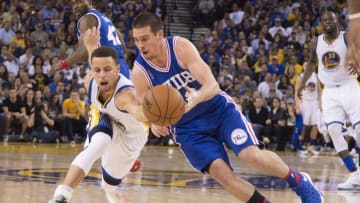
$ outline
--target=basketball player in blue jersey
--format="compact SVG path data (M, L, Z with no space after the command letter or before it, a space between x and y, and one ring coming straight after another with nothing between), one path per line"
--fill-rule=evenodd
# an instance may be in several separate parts
M97 108L92 109L89 125L89 132L84 149L73 161L62 184L57 187L53 196L49 203L68 203L71 199L73 190L89 172L94 162L101 157L102 173L102 182L101 186L105 190L107 199L111 203L117 203L122 202L121 196L115 188L127 174L139 155L147 140L147 133L142 123L147 121L143 113L141 104L137 97L131 81L123 75L119 73L119 67L117 54L115 50L111 48L103 46L98 48L92 52L93 49L89 52L91 65L91 70L93 78L85 81L85 85L89 93L88 101Z
M321 22L323 27L324 33L313 40L310 46L311 54L306 66L303 78L302 83L298 88L297 92L301 92L311 75L316 69L316 64L318 64L318 79L324 86L321 97L321 102L323 118L327 126L328 132L333 142L336 151L343 161L350 174L344 183L338 184L337 188L343 190L350 190L360 186L360 173L348 151L348 145L343 136L342 129L348 115L352 124L358 144L360 140L360 87L354 76L349 74L345 62L347 48L346 39L346 33L339 30L338 17L333 11L326 11L321 16Z
M100 41L98 46L106 46L111 47L117 51L119 58L119 63L121 67L120 72L128 78L130 77L129 67L124 58L124 51L122 46L126 46L121 43L120 37L117 31L111 20L102 13L92 7L88 0L73 0L73 12L78 19L77 31L78 39L78 46L76 50L66 59L62 60L59 64L55 64L53 68L56 71L63 69L69 68L73 65L84 61L88 58L87 55L87 51L84 45L83 39L83 35L88 28L96 27L100 33Z
M194 45L187 39L180 37L163 37L163 25L159 17L151 13L141 13L134 19L132 27L133 36L140 53L136 58L131 76L138 95L142 99L149 89L157 85L166 84L176 88L187 101L186 112L177 124L170 126L172 133L184 154L194 168L203 173L207 173L219 183L230 193L240 200L251 203L262 203L271 202L260 194L255 187L245 180L235 176L223 144L225 142L239 159L256 168L264 171L274 176L280 177L287 181L290 186L301 198L302 202L311 203L318 203L323 202L321 194L313 185L309 176L304 173L300 173L290 169L275 153L267 150L261 150L257 147L258 141L250 124L239 110L230 96L220 90L219 86L206 63L202 60ZM155 135L159 136L168 134L168 128L151 125L152 129Z

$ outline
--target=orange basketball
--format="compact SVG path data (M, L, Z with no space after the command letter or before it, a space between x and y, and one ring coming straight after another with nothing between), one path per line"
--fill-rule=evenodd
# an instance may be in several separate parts
M146 117L150 122L156 125L161 126L167 126L175 124L181 118L184 113L185 109L185 102L181 94L174 88L170 86L166 85L158 85L149 90L147 94L145 95L143 103L143 110Z

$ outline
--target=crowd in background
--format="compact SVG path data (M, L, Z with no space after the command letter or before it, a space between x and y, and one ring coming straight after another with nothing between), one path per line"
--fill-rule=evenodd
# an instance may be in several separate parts
M347 9L344 0L277 0L252 0L246 1L224 0L193 0L194 16L193 28L200 27L210 28L208 34L202 35L195 45L204 60L210 67L221 88L235 99L253 125L263 126L265 129L256 133L260 140L267 138L279 150L283 150L291 137L295 121L294 92L295 81L303 70L303 64L309 57L308 45L312 39L321 33L320 15L326 8L337 12L345 30ZM0 133L5 141L10 140L12 134L20 135L19 140L47 142L46 136L40 138L36 136L43 132L52 133L48 139L59 142L76 141L81 143L86 135L85 129L87 116L84 112L87 95L82 83L88 68L87 61L72 68L56 73L51 72L51 65L66 57L73 52L77 42L76 27L76 20L72 11L70 0L31 0L11 1L0 1L0 44L1 48L0 63ZM137 0L133 1L115 0L113 1L94 1L94 7L106 14L123 35L128 49L132 49L137 52L131 33L131 22L138 13L144 11L154 12L167 21L165 0ZM177 8L181 6L181 1L176 1ZM163 144L167 144L169 139L164 140ZM154 144L159 142L151 140Z

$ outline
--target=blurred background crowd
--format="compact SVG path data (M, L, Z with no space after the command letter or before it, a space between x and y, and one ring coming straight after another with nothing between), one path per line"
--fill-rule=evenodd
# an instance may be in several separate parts
M288 148L294 130L295 118L295 108L294 87L296 79L303 71L303 63L308 59L310 51L308 47L310 41L321 33L320 16L325 9L330 9L338 13L343 30L346 29L346 20L347 10L345 0L250 0L246 1L226 0L191 0L193 17L190 29L206 28L208 32L200 35L199 39L193 41L201 56L211 69L222 90L232 96L252 124L260 127L256 132L260 140L266 139L268 145L279 151ZM82 142L86 134L85 128L87 116L84 112L87 94L83 86L83 80L88 68L87 61L70 69L55 73L51 73L51 66L71 54L76 47L77 40L76 30L77 20L73 14L70 0L1 0L0 11L0 107L1 136L4 141L19 140L38 142ZM132 1L118 0L110 1L94 1L94 7L107 15L122 34L128 49L137 52L131 33L131 22L137 14L144 11L154 12L164 20L166 34L173 34L167 23L176 17L173 11L181 8L182 0L138 0ZM149 144L169 144L170 138L157 139L150 137ZM172 7L166 6L171 1Z

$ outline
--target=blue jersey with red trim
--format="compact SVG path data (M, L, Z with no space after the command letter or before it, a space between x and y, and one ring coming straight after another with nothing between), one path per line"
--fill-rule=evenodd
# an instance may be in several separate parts
M169 85L177 89L185 100L185 95L186 91L185 86L192 88L199 89L201 86L201 84L193 78L190 72L181 67L177 60L174 49L174 45L176 42L176 37L167 37L166 42L168 49L168 59L166 68L160 68L153 64L147 60L140 54L136 57L135 63L142 69L146 76L151 86L163 84ZM201 103L196 106L189 112L185 114L182 118L176 125L185 123L196 117L213 110L217 106L222 104L225 105L226 100L220 93L215 96L209 100Z

